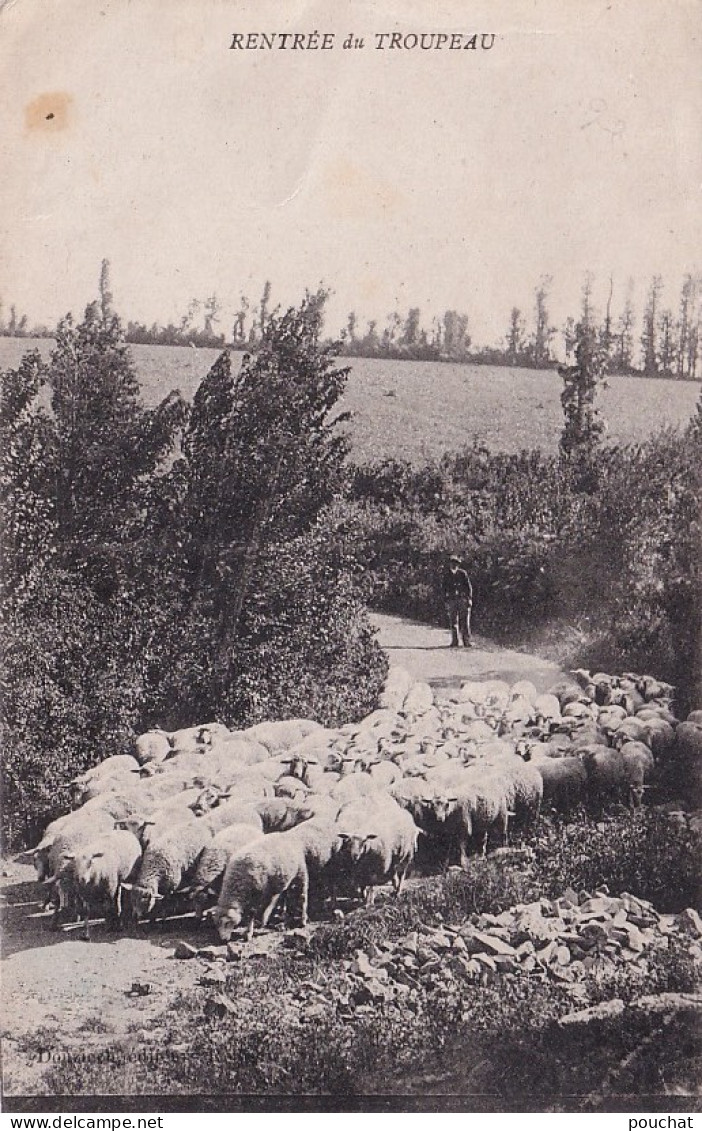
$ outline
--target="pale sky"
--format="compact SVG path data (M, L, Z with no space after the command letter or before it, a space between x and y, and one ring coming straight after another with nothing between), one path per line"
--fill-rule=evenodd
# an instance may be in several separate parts
M697 0L517 0L463 1L255 0L7 0L0 13L0 295L34 320L52 321L96 296L101 259L110 259L116 308L125 319L177 321L191 298L217 292L226 313L226 331L242 290L257 299L267 277L278 301L293 302L322 279L335 290L329 328L337 329L352 308L363 321L418 304L425 320L451 306L468 313L475 342L494 342L505 332L512 304L531 311L534 285L543 274L553 275L551 310L557 324L576 309L584 271L593 271L600 304L613 273L616 313L631 275L639 310L650 275L662 273L674 304L684 272L702 269L702 4ZM496 33L491 51L375 51L373 32ZM332 51L231 51L233 32L336 32ZM364 50L344 51L340 45L351 30L365 39Z

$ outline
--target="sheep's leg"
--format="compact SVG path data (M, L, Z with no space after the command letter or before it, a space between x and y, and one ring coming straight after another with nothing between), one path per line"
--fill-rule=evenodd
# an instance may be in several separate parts
M411 862L406 861L402 867L393 875L393 884L397 897L401 894Z
M90 936L89 917L90 909L86 900L83 904L84 921L82 935L83 941L90 941Z
M467 838L462 838L459 842L460 863L461 867L464 871L468 870L469 862L469 855L468 851Z
M271 916L279 900L281 893L276 893L272 898L262 914L261 921L262 927L266 927Z
M301 883L300 904L300 920L302 928L306 927L308 919L309 880L307 872L302 875Z
M249 921L246 932L246 941L251 942L253 938L254 930L254 915L252 914Z
M373 885L369 885L366 890L365 900L365 904L368 909L373 906L375 898L375 888Z

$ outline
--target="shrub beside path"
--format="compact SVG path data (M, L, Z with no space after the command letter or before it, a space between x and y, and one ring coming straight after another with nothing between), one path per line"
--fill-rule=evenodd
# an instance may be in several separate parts
M554 663L532 654L500 647L480 636L474 636L474 648L449 648L449 630L443 627L435 627L395 616L375 613L370 617L378 632L378 641L385 651L391 664L404 667L416 679L424 680L436 689L459 687L462 681L476 679L500 679L511 684L523 679L530 679L542 694L564 677L563 671Z

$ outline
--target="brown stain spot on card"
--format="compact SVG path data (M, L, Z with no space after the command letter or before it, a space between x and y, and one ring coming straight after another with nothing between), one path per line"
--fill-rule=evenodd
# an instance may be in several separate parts
M404 195L401 190L390 182L374 175L369 171L345 158L341 158L327 165L325 172L324 185L326 203L333 216L340 219L368 219L381 218L402 208L404 204Z
M28 132L35 134L55 134L63 132L70 126L72 118L72 106L73 100L71 94L61 91L43 93L28 103L25 108L25 127Z

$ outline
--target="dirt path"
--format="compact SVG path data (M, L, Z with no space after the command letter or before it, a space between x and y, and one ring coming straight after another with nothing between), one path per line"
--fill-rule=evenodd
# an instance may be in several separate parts
M556 664L533 655L500 647L479 636L474 636L474 647L470 649L449 647L449 631L393 616L373 614L371 619L379 631L378 640L387 653L391 663L405 667L415 678L424 680L437 690L459 687L462 680L499 678L511 683L524 679L530 679L541 693L563 678L563 672Z
M0 887L3 950L2 975L2 1038L4 1090L8 1094L36 1094L42 1091L48 1058L60 1055L95 1055L126 1039L137 1051L161 1043L166 1031L158 1025L176 994L196 987L211 963L199 958L181 962L173 958L173 948L180 939L201 948L218 941L189 917L115 936L102 924L95 925L91 943L80 940L78 924L53 934L49 927L50 914L42 911L33 866L14 861L5 865ZM471 678L531 679L542 692L562 676L557 666L534 656L497 647L478 637L473 649L450 649L447 631L384 615L372 617L391 662L406 667L412 675L443 691ZM151 986L145 997L130 993L134 982ZM256 945L276 947L279 937L271 935Z

